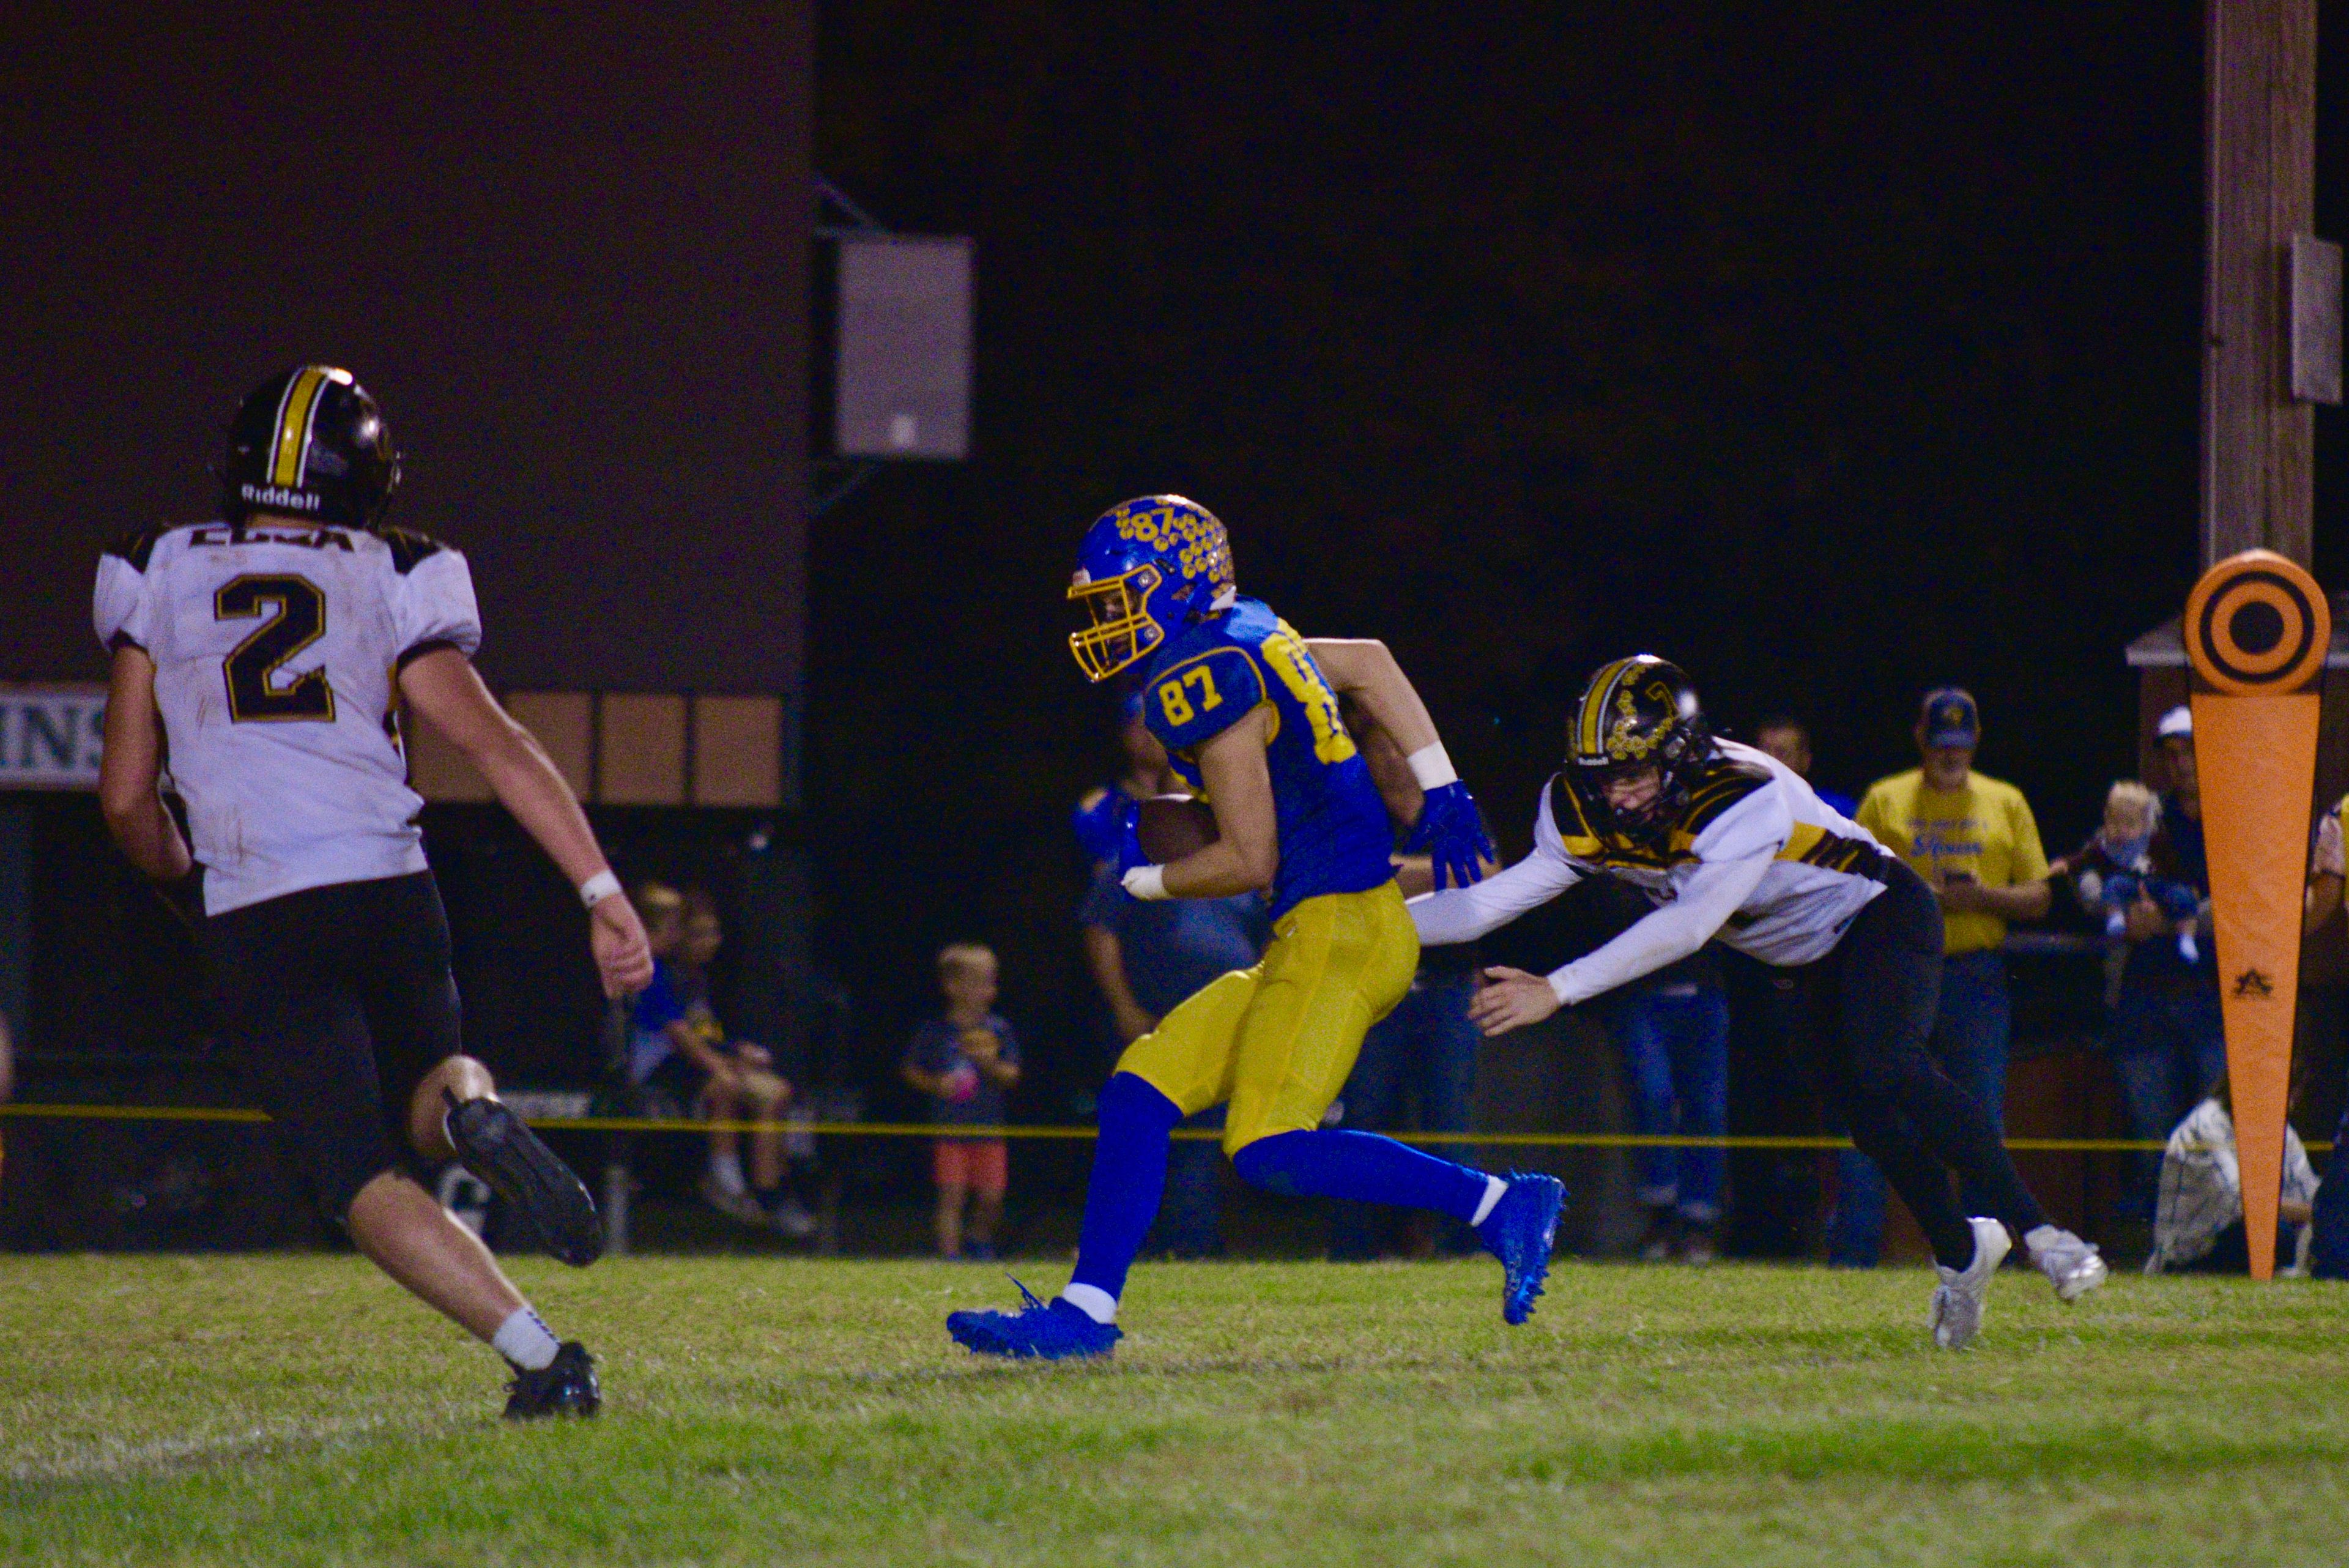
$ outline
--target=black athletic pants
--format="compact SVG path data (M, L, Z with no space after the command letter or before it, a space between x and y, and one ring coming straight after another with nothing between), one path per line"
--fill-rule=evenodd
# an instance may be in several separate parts
M1971 1226L1951 1191L1950 1171L1986 1198L1992 1214L2018 1237L2047 1221L2045 1215L2015 1170L1996 1124L1976 1101L1946 1075L1926 1049L1936 1014L1942 958L1943 919L1937 898L1909 867L1887 856L1882 874L1886 890L1857 916L1833 952L1808 968L1811 1015L1806 1051L1824 1099L1845 1116L1857 1147L1872 1158L1919 1221L1940 1264L1961 1268L1974 1256Z
M460 1014L445 916L429 871L390 878L335 884L298 891L204 919L200 936L222 1025L254 1098L270 1114L283 1147L328 1217L341 1222L360 1189L388 1169L423 1173L405 1132L409 1101L422 1077L460 1049Z

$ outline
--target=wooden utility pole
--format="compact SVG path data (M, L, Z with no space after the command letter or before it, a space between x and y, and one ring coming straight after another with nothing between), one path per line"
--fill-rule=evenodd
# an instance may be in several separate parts
M2206 0L2208 210L2201 473L2201 544L2204 566L2249 548L2266 547L2304 566L2310 561L2313 500L2313 401L2323 379L2302 378L2303 396L2294 397L2294 293L2302 297L2302 338L2308 340L2307 300L2323 293L2307 276L2324 270L2324 248L2312 244L2316 0ZM2338 400L2338 250L2333 257L2333 401Z

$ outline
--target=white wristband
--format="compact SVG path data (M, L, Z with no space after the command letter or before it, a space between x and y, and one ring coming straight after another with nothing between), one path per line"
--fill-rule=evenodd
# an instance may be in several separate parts
M1442 743L1438 742L1410 754L1406 761L1417 783L1423 791L1429 791L1458 782L1458 776Z
M1576 1005L1578 1000L1572 993L1568 979L1571 965L1562 967L1547 977L1550 988L1562 1007Z
M1143 901L1163 901L1172 897L1164 886L1164 866L1148 865L1134 867L1127 871L1122 879L1122 885L1132 897Z
M610 869L606 868L592 877L579 886L577 890L585 907L591 910L601 901L620 892L621 885L617 877Z

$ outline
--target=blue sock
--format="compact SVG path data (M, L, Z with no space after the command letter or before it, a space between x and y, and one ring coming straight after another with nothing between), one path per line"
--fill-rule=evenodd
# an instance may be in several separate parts
M1277 1193L1303 1196L1325 1196L1440 1211L1467 1223L1474 1219L1488 1189L1488 1177L1472 1168L1433 1158L1382 1136L1340 1130L1305 1130L1278 1134L1248 1144L1233 1158L1236 1169L1247 1182Z
M1130 1267L1158 1210L1165 1180L1172 1131L1182 1119L1181 1108L1146 1081L1133 1073L1114 1073L1098 1097L1099 1137L1088 1187L1077 1261L1071 1282L1100 1290L1113 1299L1120 1296Z

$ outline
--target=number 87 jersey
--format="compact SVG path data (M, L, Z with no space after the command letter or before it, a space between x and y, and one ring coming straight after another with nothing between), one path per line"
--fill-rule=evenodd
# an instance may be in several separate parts
M1305 898L1370 890L1391 879L1393 835L1385 806L1340 715L1338 699L1300 637L1260 601L1237 597L1228 610L1192 623L1169 639L1149 665L1142 690L1144 723L1166 748L1175 771L1195 789L1202 788L1195 750L1259 707L1272 711L1268 764L1276 806L1279 857L1269 912L1276 920Z
M171 784L184 799L207 911L213 915L312 887L404 875L427 868L416 819L423 800L409 787L395 701L398 671L412 659L444 647L472 655L481 637L473 588L464 557L418 534L255 519L241 524L189 524L129 536L100 556L94 596L94 629L109 649L137 647L152 659Z

